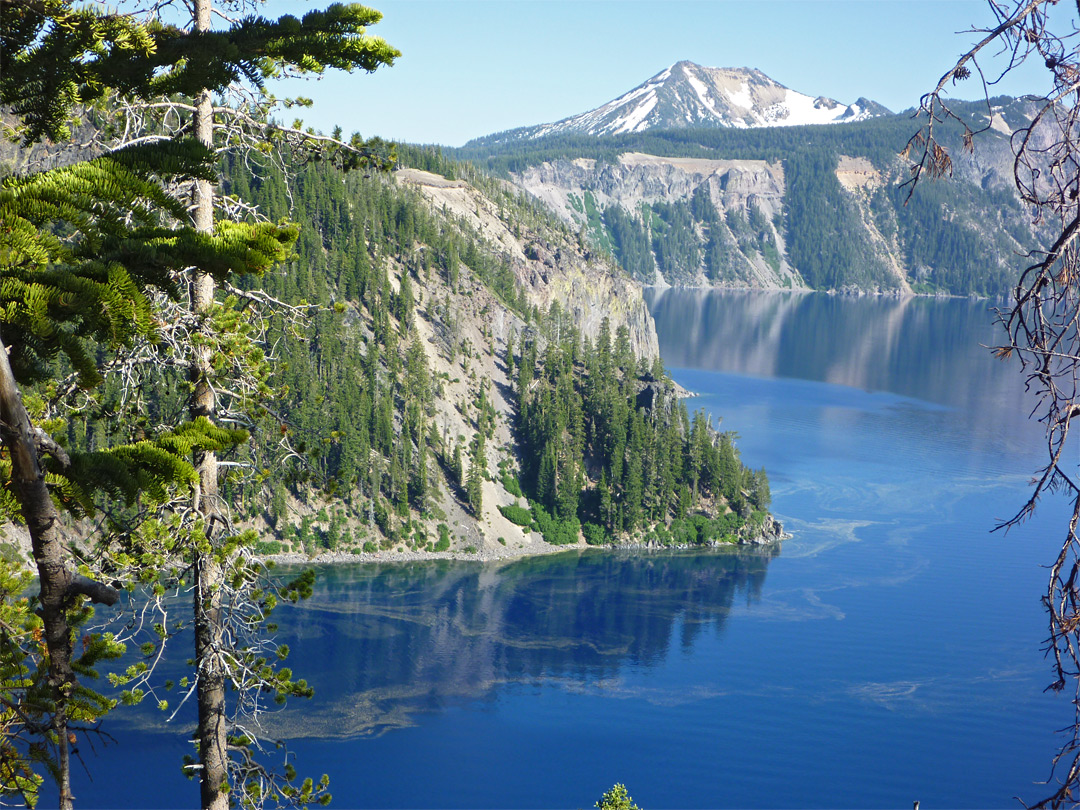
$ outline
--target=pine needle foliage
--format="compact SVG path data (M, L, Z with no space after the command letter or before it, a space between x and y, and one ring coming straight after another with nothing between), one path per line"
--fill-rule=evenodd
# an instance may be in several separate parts
M0 333L19 387L48 384L59 368L69 364L86 390L101 384L103 365L121 349L157 339L161 328L160 301L181 296L180 273L196 262L221 279L239 271L258 274L288 255L296 232L291 225L222 223L212 234L200 234L188 225L185 206L166 191L166 184L212 175L213 155L193 140L129 147L89 162L0 181ZM97 678L98 663L121 656L125 647L108 634L88 634L60 680L52 670L55 657L42 639L48 629L35 613L35 605L7 589L0 597L0 713L0 772L0 793L34 805L44 773L63 785L65 759L59 753L72 731L91 729L116 703L83 682ZM64 419L41 422L36 430L56 449L38 453L49 493L57 505L77 517L92 516L103 503L164 504L197 482L192 457L197 450L220 452L246 440L246 431L217 427L205 419L195 419L132 442L108 443L91 452L64 452L47 433L63 426ZM13 464L12 447L0 447L0 519L23 522L25 506ZM72 632L84 625L93 614L77 597L63 619ZM10 560L0 561L0 582L23 582ZM38 414L37 397L22 397Z
M380 12L355 4L336 4L298 18L288 14L274 21L254 15L237 21L225 30L195 33L155 20L143 25L129 15L87 7L75 8L66 0L0 0L0 98L22 122L18 132L26 145L46 137L61 141L71 136L70 119L73 110L100 101L113 93L143 97L198 94L204 88L220 89L243 80L261 89L265 80L286 73L321 73L327 68L370 71L393 62L401 53L379 38L367 35L364 29L382 19Z
M338 69L370 71L394 61L399 52L364 31L382 15L358 5L337 5L299 17L248 17L215 31L187 30L155 20L149 4L146 17L75 7L67 0L0 0L0 102L16 116L12 132L25 144L69 137L75 115L116 104L130 111L160 103L175 109L179 128L153 131L162 122L150 112L139 134L154 143L111 152L93 161L0 182L0 338L8 348L17 387L38 386L50 397L50 415L63 415L65 391L52 378L60 367L74 370L95 415L112 362L140 353L169 361L150 373L167 377L179 367L193 391L227 388L237 415L270 393L266 357L257 344L264 326L233 299L198 303L208 276L219 284L236 275L259 275L288 256L299 232L293 225L222 220L208 229L205 207L198 210L199 230L191 226L185 188L192 179L215 181L215 155L199 121L227 116L244 147L267 154L283 143L299 147L304 160L331 159L341 167L384 166L392 150L380 142L343 141L269 123L268 111L274 100L262 92L266 78ZM232 623L227 631L214 610L209 621L231 645L220 657L234 661L230 682L244 702L252 689L272 692L275 699L311 694L308 685L277 664L285 653L262 633L276 596L262 596L261 566L250 561L255 534L232 529L202 462L247 440L245 431L219 428L200 413L219 418L212 403L175 428L140 428L128 442L96 421L93 452L63 452L49 433L62 431L63 418L29 427L55 449L38 452L49 491L36 502L54 500L78 516L105 509L109 540L96 567L158 591L208 567L225 574L196 604L196 611L228 590ZM69 656L74 630L89 618L78 606L46 601L42 584L45 648L19 637L28 661L40 663L59 649L71 663L60 674L27 665L27 690L43 688L45 725L0 728L0 746L17 739L0 791L8 795L48 773L59 783L62 807L70 807L67 722L88 722L112 707L74 676L95 677L94 660ZM295 771L279 778L253 761L258 745L239 729L230 736L230 772L207 781L216 790L235 779L239 801L258 804L269 797L297 804L328 800L327 779L294 785ZM0 460L0 506L9 517L27 511L23 489L12 484L35 451L5 434ZM142 699L149 666L143 662L110 677L128 704ZM222 93L235 83L257 89L244 106L207 113L203 106L210 93ZM117 650L104 636L94 636L84 652L104 656ZM278 591L288 599L310 590L310 582ZM207 661L199 661L199 689L207 680ZM40 529L30 528L38 557ZM195 200L212 199L196 184ZM206 146L185 139L193 129ZM143 377L132 372L124 386Z
M0 219L6 226L0 233L0 335L10 349L12 366L20 382L40 381L50 375L49 362L62 353L88 388L101 382L90 339L114 349L131 344L137 337L154 339L157 318L148 292L155 291L178 297L178 272L195 264L220 279L239 271L259 273L286 257L297 232L292 225L221 222L214 234L202 234L187 226L185 206L166 192L161 183L211 175L211 152L193 140L157 144L133 146L88 162L22 177L7 178L0 185Z

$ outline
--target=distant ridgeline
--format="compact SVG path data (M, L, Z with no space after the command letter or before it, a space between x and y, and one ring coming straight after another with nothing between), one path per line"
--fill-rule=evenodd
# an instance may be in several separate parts
M271 220L289 218L302 226L294 258L278 270L247 282L285 305L266 324L270 352L265 359L278 396L237 460L260 471L255 480L237 475L222 485L237 518L265 531L262 553L397 550L433 551L536 550L540 536L548 543L654 541L669 544L752 540L774 536L766 474L743 466L731 434L717 433L703 413L691 419L659 362L655 329L636 282L522 192L431 150L400 147L400 171L394 176L342 173L324 163L295 166L291 184L276 169L247 160L226 163L223 192L254 204ZM69 443L94 446L100 430L145 431L186 407L186 379L163 366L142 425L108 424L119 389L106 388L94 417L69 424Z
M584 229L593 243L611 252L624 268L643 282L711 286L917 292L988 296L1007 295L1019 258L1033 243L1033 226L1013 192L1010 133L1030 122L1026 102L1002 97L992 100L992 123L982 102L956 105L975 129L993 123L977 140L974 156L964 152L956 123L941 125L942 142L952 147L953 180L921 183L908 203L907 164L897 156L917 127L909 112L842 124L788 127L682 129L601 136L576 134L510 139L495 134L447 153L508 179L546 203L574 228Z

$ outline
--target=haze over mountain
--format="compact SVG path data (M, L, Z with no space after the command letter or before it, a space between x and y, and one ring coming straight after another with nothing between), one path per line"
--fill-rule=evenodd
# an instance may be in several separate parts
M845 104L826 97L812 97L785 87L756 69L704 67L688 61L680 61L621 96L597 108L556 122L517 129L490 136L479 141L497 142L539 138L556 134L615 135L657 129L678 129L696 127L747 128L852 122L890 113L885 107L862 97L852 104Z

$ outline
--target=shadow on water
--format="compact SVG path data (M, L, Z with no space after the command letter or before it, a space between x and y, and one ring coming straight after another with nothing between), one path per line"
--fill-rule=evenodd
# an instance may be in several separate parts
M281 613L281 636L290 642L291 659L315 687L317 697L298 718L287 712L270 717L271 733L285 737L345 738L380 733L412 724L412 717L466 701L489 698L501 685L552 680L591 682L613 677L625 666L652 666L664 660L673 646L688 649L704 630L722 631L734 606L759 601L768 563L780 550L753 552L723 549L707 553L569 553L499 565L450 562L321 567L316 592L305 604Z

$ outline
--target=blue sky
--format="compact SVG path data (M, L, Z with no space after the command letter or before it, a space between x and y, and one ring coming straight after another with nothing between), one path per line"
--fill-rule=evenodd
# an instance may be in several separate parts
M372 73L330 74L318 81L294 81L273 90L278 94L313 97L316 106L302 113L306 123L326 132L338 124L346 131L412 142L459 145L472 138L511 128L557 120L601 105L682 59L717 67L756 67L780 83L806 94L829 96L847 104L864 95L896 111L912 107L975 37L957 32L993 22L983 0L710 0L637 2L629 0L471 0L369 0L385 19L369 29L403 51L395 66ZM1015 95L1044 89L1042 73L1030 70L1008 78L996 91ZM300 13L325 3L296 0L271 0L264 14ZM961 98L979 97L981 87L971 80L955 92Z

